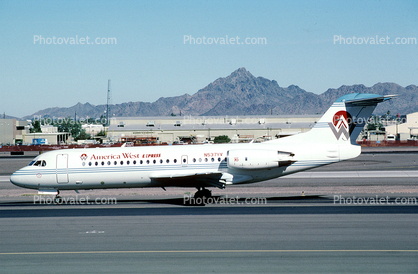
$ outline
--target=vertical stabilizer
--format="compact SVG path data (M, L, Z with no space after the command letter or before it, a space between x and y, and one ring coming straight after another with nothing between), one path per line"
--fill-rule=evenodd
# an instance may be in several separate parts
M378 103L391 99L394 95L383 96L374 94L363 94L356 93L345 95L336 100L333 104L308 134L311 140L317 142L335 144L345 144L350 143L354 145L356 144L356 140Z

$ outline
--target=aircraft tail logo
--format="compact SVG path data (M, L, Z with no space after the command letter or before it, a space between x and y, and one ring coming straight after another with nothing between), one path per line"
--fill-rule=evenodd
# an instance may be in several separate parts
M329 126L337 140L339 140L343 135L345 138L345 140L348 140L355 126L353 122L352 116L347 112L342 110L335 113L332 120L332 123L328 123Z

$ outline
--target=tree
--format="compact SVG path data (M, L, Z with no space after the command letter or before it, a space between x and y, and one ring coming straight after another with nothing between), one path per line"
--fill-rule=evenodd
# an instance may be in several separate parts
M105 137L106 135L105 131L103 130L100 131L100 132L96 134L96 136L100 136Z
M383 124L378 120L380 120L378 116L374 116L370 119L372 120L367 124L367 130L382 130L383 126Z
M54 124L58 129L59 132L68 132L76 139L81 132L81 125L80 123L75 121L70 117L63 119L58 119Z
M220 135L222 136L218 136L214 138L214 143L228 143L232 140L226 135Z
M74 138L75 141L82 140L86 140L91 139L91 135L86 133L87 132L83 129L84 130L81 130L77 137Z
M34 122L33 120L32 126L34 126L30 129L30 133L40 133L42 132L41 127L40 121L39 120L35 120Z

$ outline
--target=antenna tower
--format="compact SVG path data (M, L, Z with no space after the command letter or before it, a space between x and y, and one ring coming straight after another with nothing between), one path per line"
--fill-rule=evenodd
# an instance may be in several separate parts
M109 78L108 83L107 99L106 110L106 124L107 126L110 125L109 116L110 108L109 104L111 104L111 90L110 85L111 81Z

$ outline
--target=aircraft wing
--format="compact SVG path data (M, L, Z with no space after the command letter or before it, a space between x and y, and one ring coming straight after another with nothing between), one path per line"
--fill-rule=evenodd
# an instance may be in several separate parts
M188 187L217 187L222 189L225 188L225 181L220 179L224 174L221 172L191 172L187 173L176 173L172 174L164 173L152 173L150 177L154 185L163 187L167 186Z

